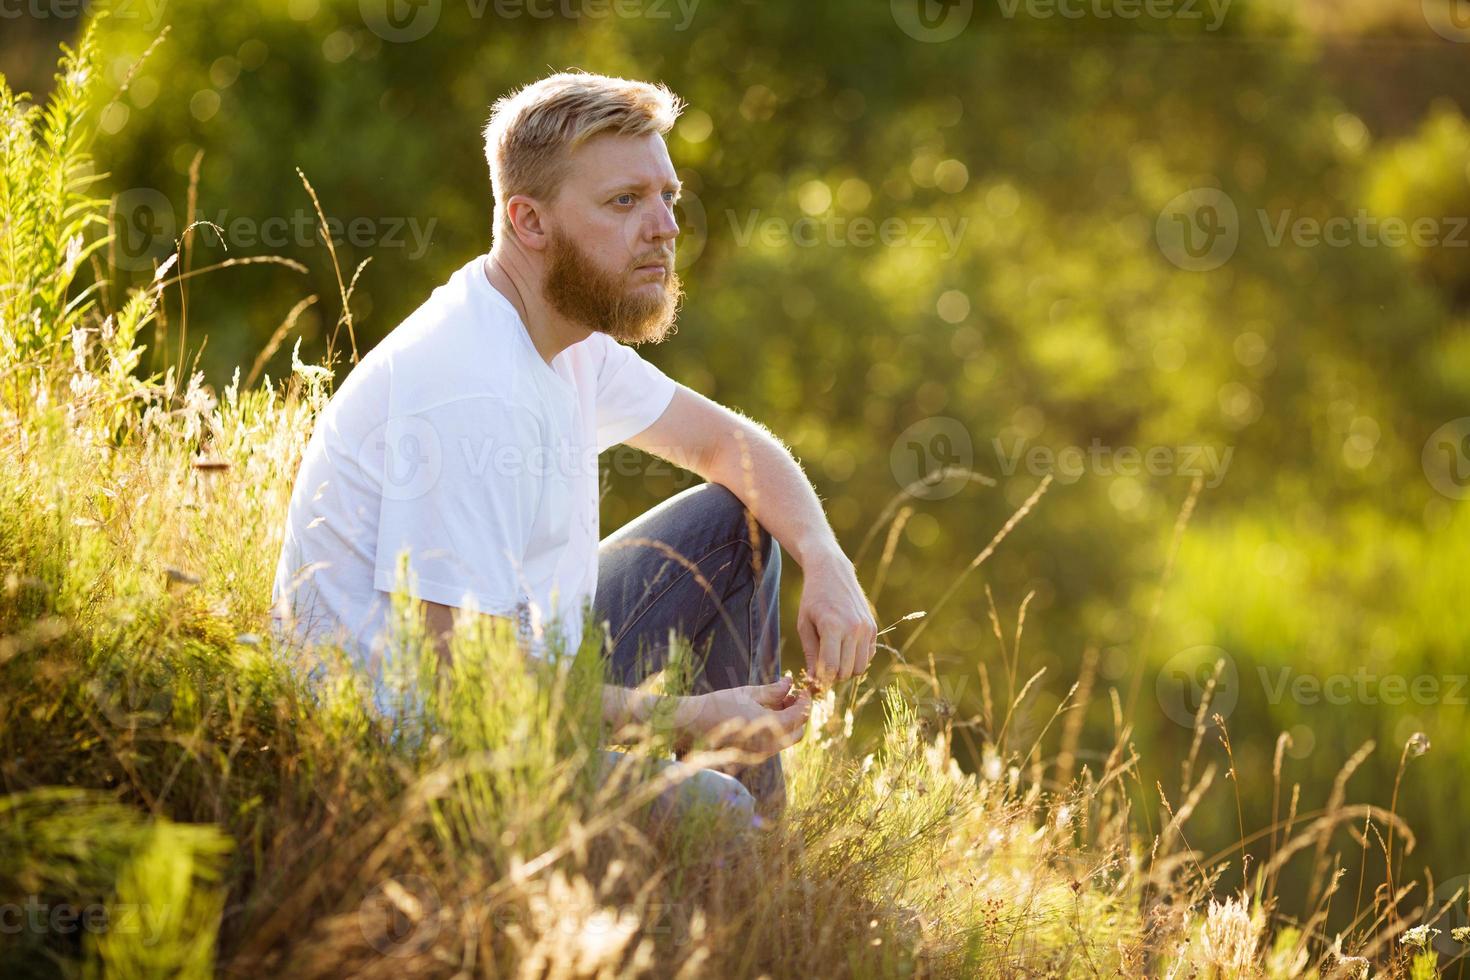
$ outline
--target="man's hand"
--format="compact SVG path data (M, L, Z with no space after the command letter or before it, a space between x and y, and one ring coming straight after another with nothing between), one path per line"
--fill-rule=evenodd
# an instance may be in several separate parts
M811 707L811 697L806 691L793 691L792 678L786 677L772 684L745 686L682 698L675 712L674 723L679 732L680 749L687 748L690 742L712 749L737 748L754 756L751 762L761 761L796 743L802 736Z
M804 583L798 611L797 626L804 653L808 674L824 686L862 674L867 668L876 650L877 624L850 560L835 547L809 559L803 567Z

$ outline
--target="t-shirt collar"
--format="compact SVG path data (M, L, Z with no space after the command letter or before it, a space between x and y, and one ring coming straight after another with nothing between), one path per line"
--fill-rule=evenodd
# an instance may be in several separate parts
M575 394L574 386L544 359L535 345L523 320L514 304L489 280L486 270L488 259L488 253L474 260L471 273L472 289L485 296L494 304L498 305L514 319L518 334L537 364L560 386L569 393ZM556 358L562 357L566 351L562 351Z

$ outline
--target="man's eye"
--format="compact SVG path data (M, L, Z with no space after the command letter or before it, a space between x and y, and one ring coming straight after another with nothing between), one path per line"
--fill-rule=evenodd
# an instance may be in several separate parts
M630 193L624 193L615 198L615 203L622 205L629 205L633 204L635 200L635 196Z
M663 197L671 206L677 203L679 199L679 193L675 191L665 191Z

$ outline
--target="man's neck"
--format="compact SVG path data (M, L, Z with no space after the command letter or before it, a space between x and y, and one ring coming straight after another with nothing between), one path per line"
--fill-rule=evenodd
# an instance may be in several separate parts
M564 349L587 338L593 331L565 318L547 304L540 288L539 279L523 257L496 249L485 261L482 270L491 285L507 298L515 308L537 351L548 365Z

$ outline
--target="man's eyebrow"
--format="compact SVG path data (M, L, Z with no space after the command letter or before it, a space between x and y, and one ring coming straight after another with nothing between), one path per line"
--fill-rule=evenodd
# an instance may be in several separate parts
M652 185L653 181L641 181L636 180L622 182L607 188L605 194L618 194L628 191L643 190ZM676 178L671 178L664 182L664 187L678 193L682 191L682 182Z

